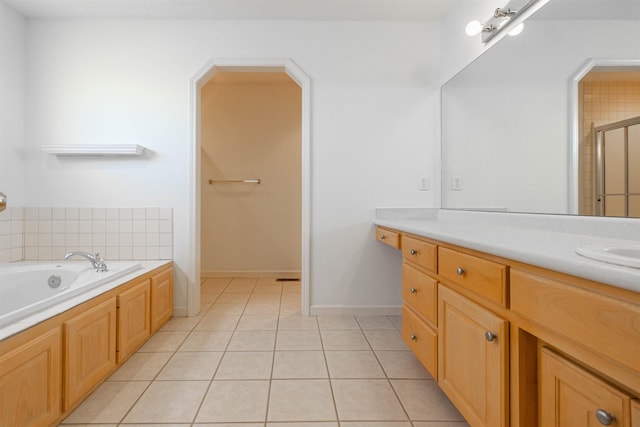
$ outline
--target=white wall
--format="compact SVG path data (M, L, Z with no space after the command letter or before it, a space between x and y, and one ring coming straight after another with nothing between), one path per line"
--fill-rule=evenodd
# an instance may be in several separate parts
M174 258L179 272L176 290L176 307L186 306L188 252L189 80L213 57L291 57L312 79L311 306L398 306L400 302L400 254L375 242L371 220L376 206L437 206L436 191L418 192L418 176L427 175L433 184L439 181L437 92L439 75L439 24L422 22L220 22L201 20L178 21L34 20L28 24L28 105L26 205L63 206L170 206L174 208ZM40 153L40 144L99 143L136 143L146 146L152 154L143 159L58 158Z
M25 118L25 88L26 52L26 22L24 18L16 13L2 2L0 2L0 191L8 195L8 206L19 207L24 206L25 182L23 164L23 157Z

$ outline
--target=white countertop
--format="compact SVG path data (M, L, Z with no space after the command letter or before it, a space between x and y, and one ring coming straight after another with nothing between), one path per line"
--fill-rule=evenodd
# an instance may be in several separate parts
M141 268L130 273L117 278L110 282L92 289L84 293L34 314L19 320L4 327L0 328L0 341L8 337L55 316L93 298L119 286L146 273L171 262L170 260L155 260L153 261L140 261Z
M640 240L640 220L635 219L572 217L549 215L516 214L428 209L377 209L374 224L487 253L625 289L640 292L640 269L615 265L586 258L577 254L574 249L583 245L606 244L637 244Z

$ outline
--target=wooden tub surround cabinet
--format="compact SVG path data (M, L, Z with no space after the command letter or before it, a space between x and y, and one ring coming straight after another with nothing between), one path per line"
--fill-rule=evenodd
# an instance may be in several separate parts
M142 345L157 329L171 318L173 303L173 269L171 263L157 268L0 342L0 426L23 427L55 426Z
M405 341L472 427L592 427L599 426L640 427L640 293L550 270L393 229L377 226L376 240L402 251L402 334Z

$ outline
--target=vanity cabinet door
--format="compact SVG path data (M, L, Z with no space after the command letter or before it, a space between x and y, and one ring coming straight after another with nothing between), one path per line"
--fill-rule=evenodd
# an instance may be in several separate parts
M637 399L632 402L631 413L631 427L640 427L640 403Z
M630 427L630 399L627 395L612 387L583 369L575 365L547 348L542 348L540 358L540 425L554 427L596 427L604 425L609 425L619 427Z
M64 327L65 342L64 383L65 396L64 403L64 410L69 409L89 392L116 368L116 298L113 297L106 301L65 322Z
M7 353L0 356L0 426L22 426L27 427L48 426L58 419L61 413L61 328L57 327L29 341L25 344Z
M118 332L117 339L117 362L121 363L143 343L145 342L150 335L151 328L150 323L150 305L151 301L150 294L150 280L147 279L117 296L118 309L117 314L117 328Z
M154 333L172 317L173 313L173 269L170 268L158 274L151 277L151 332Z
M504 427L508 426L508 351L509 345L508 322L445 286L440 285L438 292L439 305L438 309L439 319L438 348L438 383L472 427Z

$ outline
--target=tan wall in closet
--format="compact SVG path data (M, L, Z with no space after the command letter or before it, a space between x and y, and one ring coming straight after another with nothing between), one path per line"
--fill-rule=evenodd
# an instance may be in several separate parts
M203 87L201 94L202 187L201 200L201 274L232 272L281 272L300 271L301 261L301 88L284 73L219 73ZM208 178L229 179L261 179L261 184L234 183L230 184L208 184Z

